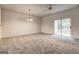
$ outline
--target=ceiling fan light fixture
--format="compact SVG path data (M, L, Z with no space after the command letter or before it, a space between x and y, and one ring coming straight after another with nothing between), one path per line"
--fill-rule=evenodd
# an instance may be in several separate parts
M26 19L26 21L33 21L33 19L29 18L30 19Z

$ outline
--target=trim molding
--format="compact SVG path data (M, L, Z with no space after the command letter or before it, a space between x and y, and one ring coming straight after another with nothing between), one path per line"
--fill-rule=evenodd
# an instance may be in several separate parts
M24 36L36 34L42 34L53 35L49 33L38 32L40 33L35 33L27 34L19 35L7 37L2 37L1 39L11 38L15 37Z

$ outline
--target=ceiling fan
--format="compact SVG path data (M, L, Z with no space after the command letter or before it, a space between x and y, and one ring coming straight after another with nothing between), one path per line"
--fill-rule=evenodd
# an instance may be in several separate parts
M48 4L48 5L47 9L43 10L43 12L50 11L54 10L56 5L54 4Z

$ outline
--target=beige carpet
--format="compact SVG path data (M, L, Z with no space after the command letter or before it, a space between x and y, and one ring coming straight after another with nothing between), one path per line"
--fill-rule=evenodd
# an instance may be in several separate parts
M79 45L77 44L75 44L67 43L61 40L56 40L52 38L51 40L50 35L46 34L34 34L32 35L26 35L15 37L2 39L0 42L0 50L5 51L6 51L10 54L70 54L75 53L73 54L78 53L79 53Z

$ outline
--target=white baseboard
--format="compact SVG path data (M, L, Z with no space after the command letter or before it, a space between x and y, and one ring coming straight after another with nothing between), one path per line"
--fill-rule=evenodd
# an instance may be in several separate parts
M23 35L7 36L7 37L2 37L2 39L5 39L5 38L12 38L12 37L24 36L24 35L32 35L32 34L38 34L38 33L21 34ZM40 33L40 32L39 32Z

